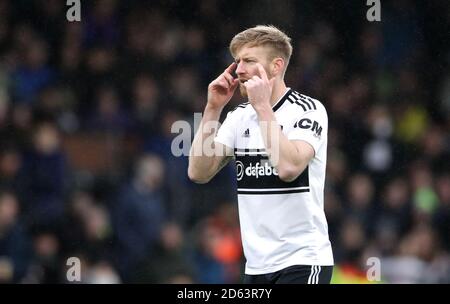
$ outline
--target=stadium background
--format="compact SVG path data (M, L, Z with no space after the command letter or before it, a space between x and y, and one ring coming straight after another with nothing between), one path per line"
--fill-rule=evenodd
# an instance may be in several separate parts
M287 85L321 100L328 109L330 124L325 206L336 263L333 283L366 283L367 258L380 257L383 283L450 283L450 119L450 76L449 61L450 6L448 1L382 1L381 22L368 22L366 1L244 1L158 1L116 0L82 1L81 22L67 22L65 0L0 0L0 283L66 283L67 257L79 257L82 267L82 283L122 283L137 282L160 283L190 282L199 283L240 283L243 268L233 166L229 165L208 185L195 185L187 179L187 157L173 157L170 148L174 135L170 130L172 123L178 120L193 122L193 112L202 112L205 102L207 84L231 62L227 47L234 34L255 24L273 24L285 30L293 39L294 52L286 77ZM244 101L236 94L229 107Z

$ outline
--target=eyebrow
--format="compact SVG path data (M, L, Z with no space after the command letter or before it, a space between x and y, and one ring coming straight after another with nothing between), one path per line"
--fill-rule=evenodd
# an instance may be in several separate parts
M235 62L237 63L243 59L248 60L257 60L257 58L252 56L244 56L240 58L238 57L239 58L235 58Z

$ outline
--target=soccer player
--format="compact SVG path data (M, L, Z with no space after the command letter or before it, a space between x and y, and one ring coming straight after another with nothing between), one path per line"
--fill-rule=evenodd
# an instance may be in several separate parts
M190 179L197 183L206 183L234 157L236 166L239 215L244 253L246 260L244 283L294 283L317 284L330 282L334 262L323 205L327 147L328 116L325 107L317 100L297 92L285 85L284 77L292 52L290 38L276 27L259 25L237 34L230 43L230 51L235 61L217 78L208 85L207 103L200 126L194 138L190 152L188 174ZM248 102L239 105L229 113L220 128L218 120L225 105L230 101L237 87ZM213 153L203 152L204 142L213 137ZM238 77L233 77L234 71Z

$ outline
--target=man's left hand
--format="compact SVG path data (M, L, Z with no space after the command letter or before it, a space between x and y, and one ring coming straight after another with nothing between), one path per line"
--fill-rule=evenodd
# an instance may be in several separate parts
M246 89L248 97L250 103L256 110L269 107L270 109L270 104L275 77L269 80L266 72L261 64L262 63L256 63L260 76L254 76L245 82L244 85Z

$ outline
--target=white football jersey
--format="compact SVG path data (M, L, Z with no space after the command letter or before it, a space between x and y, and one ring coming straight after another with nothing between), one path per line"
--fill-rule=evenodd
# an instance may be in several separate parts
M273 107L276 119L282 130L289 140L302 140L314 147L315 155L301 175L292 182L285 182L280 179L276 170L269 162L259 125L257 113L249 103L241 104L228 113L216 136L215 141L234 149L236 167L239 214L244 253L246 258L246 274L262 274L274 272L293 265L314 265L329 266L334 264L332 250L328 234L328 227L324 211L324 188L327 153L328 116L325 108L320 101L298 93L288 87L287 91Z

